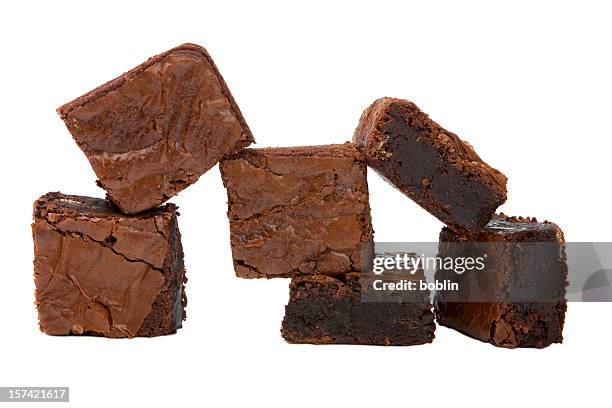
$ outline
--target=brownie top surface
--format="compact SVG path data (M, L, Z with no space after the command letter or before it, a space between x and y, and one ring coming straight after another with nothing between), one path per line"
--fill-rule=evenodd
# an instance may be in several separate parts
M363 160L362 155L352 143L348 142L342 144L319 145L309 146L279 147L255 148L248 148L238 153L229 159L238 159L250 156L263 156L268 157L291 158L317 157L332 158L351 158L357 160Z
M552 242L556 241L560 242L564 242L563 233L557 224L547 221L539 222L536 218L530 217L526 217L508 216L503 213L495 215L482 230L466 231L461 237L447 227L443 228L441 235L441 241L466 240L474 242L504 241L513 242Z
M290 276L294 273L345 273L352 269L359 270L362 257L360 251L363 244L371 240L372 234L367 183L367 171L365 162L356 158L360 156L352 144L338 145L248 149L220 163L221 176L228 195L228 216L230 220L231 243L237 272L252 277ZM316 264L319 270L312 270Z
M69 113L75 109L86 104L93 102L103 97L107 93L115 90L122 86L127 81L141 74L147 69L170 55L183 53L201 57L213 63L205 48L196 44L186 43L149 58L143 63L117 77L116 78L65 104L58 108L57 112L63 120L66 120Z
M348 283L352 283L357 284L359 281L361 273L357 271L349 272L342 275L336 276L317 274L312 275L308 274L300 275L296 275L292 280L292 285L303 284L309 284L327 286L333 286L344 285Z
M502 213L501 213L494 216L492 220L485 226L485 229L491 232L503 234L504 233L510 233L524 231L533 231L537 230L544 231L555 231L559 228L557 225L548 221L538 222L536 218L532 217L524 217L508 216Z
M157 208L135 215L127 215L121 212L111 201L106 199L74 195L69 195L58 192L50 192L39 198L35 203L35 217L39 218L43 218L50 212L59 212L76 216L99 217L118 217L136 219L146 218L167 213L175 213L178 207L173 204L166 204Z
M169 250L169 244L168 240L172 226L176 224L176 206L169 204L147 212L134 216L122 214L105 200L96 198L61 194L54 192L45 195L37 200L34 205L34 219L33 226L34 230L49 229L58 234L75 234L106 246L112 247L113 251L130 259L143 261L156 268L162 268Z

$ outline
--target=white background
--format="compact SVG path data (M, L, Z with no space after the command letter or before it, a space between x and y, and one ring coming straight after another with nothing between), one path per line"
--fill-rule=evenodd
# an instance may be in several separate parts
M414 347L315 346L286 344L278 333L288 295L288 280L240 280L233 275L226 210L226 194L216 167L177 197L188 272L188 319L179 334L162 338L126 340L45 336L38 331L34 306L30 222L32 201L47 191L102 196L90 166L55 113L56 108L160 52L187 41L206 46L229 85L260 146L324 144L349 140L363 109L376 98L387 95L411 99L439 123L471 142L484 159L509 176L509 198L502 211L556 221L564 230L568 241L611 241L610 145L612 13L605 2L483 1L316 2L258 1L237 3L121 2L16 2L0 6L2 147L2 258L0 289L0 386L70 386L74 406L124 406L140 402L150 406L404 406L456 404L474 406L531 406L539 399L548 405L600 406L608 403L612 304L569 304L564 343L541 350L504 350L481 343L444 328L438 328L434 344ZM369 177L373 218L377 241L435 241L442 224L370 172Z

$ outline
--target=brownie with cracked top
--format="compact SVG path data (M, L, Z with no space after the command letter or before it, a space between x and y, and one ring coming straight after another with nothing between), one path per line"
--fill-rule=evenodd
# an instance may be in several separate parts
M361 280L366 276L358 271L341 276L310 275L293 277L290 284L290 298L285 310L285 315L282 325L281 334L289 343L386 345L402 346L424 344L433 342L435 329L434 316L428 290L420 290L412 292L409 300L394 299L390 297L376 301L364 301L362 295L373 288ZM419 275L414 275L411 279L416 281L425 279L421 269Z
M448 226L457 231L483 227L491 218L497 209L506 199L506 178L502 173L486 164L468 143L463 141L453 133L446 130L433 121L412 102L394 98L380 98L365 110L355 131L353 141L365 155L368 164L398 189Z
M372 244L372 232L367 181L367 168L362 156L351 143L337 145L251 149L247 149L220 162L221 175L228 194L228 216L230 224L231 245L236 276L247 278L263 278L288 277L298 274L343 274L351 270L361 270L363 262L367 262L369 249Z
M150 337L174 333L180 328L185 317L186 298L184 293L185 273L181 240L177 222L177 207L171 203L135 216L123 215L107 200L49 192L34 203L34 221L32 225L35 257L34 262L35 294L41 332L53 335L89 335L120 338L142 336Z
M130 71L59 108L58 112L74 139L89 161L98 178L98 184L107 191L108 197L125 213L134 214L157 206L195 182L204 173L211 168L225 155L236 153L253 142L253 137L231 93L210 56L204 48L193 44L185 44L153 57Z
M449 257L454 259L483 257L484 269L457 273L453 270L439 268L435 276L436 280L457 283L458 290L437 291L434 300L438 323L496 346L510 348L527 347L542 348L554 343L561 343L566 309L567 266L563 233L555 223L539 222L534 218L511 217L501 214L494 217L483 229L460 235L445 227L440 234L439 256L443 258Z

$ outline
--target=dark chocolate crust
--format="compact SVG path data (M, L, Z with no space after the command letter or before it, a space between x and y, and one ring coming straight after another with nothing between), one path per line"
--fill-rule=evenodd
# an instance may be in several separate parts
M486 225L497 209L506 199L506 178L502 173L486 164L475 152L471 146L433 121L414 104L408 101L394 98L382 98L375 101L363 114L352 140L364 154L369 165L397 188L429 212L454 230L477 229Z
M177 221L177 206L169 204L135 216L122 215L108 200L49 192L34 203L34 221L32 225L35 251L34 270L37 306L41 331L51 335L89 335L120 338L141 336L150 337L174 333L180 328L185 317L186 298L184 293L185 275L183 253Z
M555 223L539 222L534 218L510 217L501 214L496 216L481 230L460 235L447 228L443 229L440 235L440 257L486 256L485 269L481 271L471 271L461 274L441 269L436 272L436 280L459 283L459 291L438 291L435 296L436 317L439 324L455 329L467 335L494 345L507 348L528 347L543 348L555 343L561 343L566 307L567 267L563 233Z
M352 144L339 145L254 149L247 149L221 162L220 167L222 178L228 194L228 217L230 222L231 244L236 276L247 278L289 277L298 274L342 274L349 270L360 270L373 236L369 204L366 166L361 155Z
M235 101L212 59L204 48L193 44L184 44L149 59L144 63L113 80L61 107L57 110L75 140L90 162L99 179L98 184L106 190L110 199L125 213L132 214L156 207L194 182L224 156L236 153L253 142L253 137Z
M361 295L360 273L349 273L343 276L334 277L321 275L300 276L292 278L290 286L290 298L285 310L285 315L282 325L281 334L289 343L332 344L397 345L418 345L432 342L434 338L435 324L428 293L423 292L419 302L362 302Z

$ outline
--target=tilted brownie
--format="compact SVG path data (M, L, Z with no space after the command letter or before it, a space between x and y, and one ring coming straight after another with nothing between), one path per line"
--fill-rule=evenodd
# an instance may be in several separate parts
M506 177L482 161L471 146L433 121L415 105L409 101L392 98L383 98L375 101L363 114L352 140L365 155L368 164L397 188L437 218L455 230L481 228L489 221L497 209L506 199Z
M295 274L342 274L350 270L361 270L361 264L367 256L367 248L371 247L373 234L370 213L367 180L367 168L361 155L353 145L348 143L340 145L253 149L247 149L220 163L221 174L228 194L228 216L230 223L231 245L236 276L247 278L289 277Z
M136 216L122 215L108 200L55 193L48 193L35 202L33 230L35 257L34 264L37 307L41 332L53 335L89 335L119 338L141 336L149 337L175 333L185 318L186 297L184 292L185 274L181 241L177 221L177 206L169 204Z
M359 279L365 276L358 272L335 277L322 275L297 276L291 279L289 302L285 309L285 315L282 325L281 334L290 343L384 345L418 345L432 342L434 338L435 324L428 290L414 292L411 301L393 300L391 296L383 301L374 301L370 302L362 300L362 291L372 290Z
M206 50L194 44L185 44L153 57L130 71L59 108L58 112L75 140L90 162L98 178L98 184L107 191L109 198L125 213L132 214L156 207L194 182L225 155L233 154L252 143L254 139L226 84Z
M542 348L554 343L561 343L566 307L567 268L563 233L557 225L549 222L538 222L533 218L508 217L502 214L497 216L482 230L461 236L444 227L440 235L440 257L460 258L469 257L473 258L480 257L484 260L482 269L466 271L459 274L452 270L438 269L435 276L437 281L457 282L458 290L436 291L435 304L438 323L457 330L467 335L494 345L507 348L526 347Z

